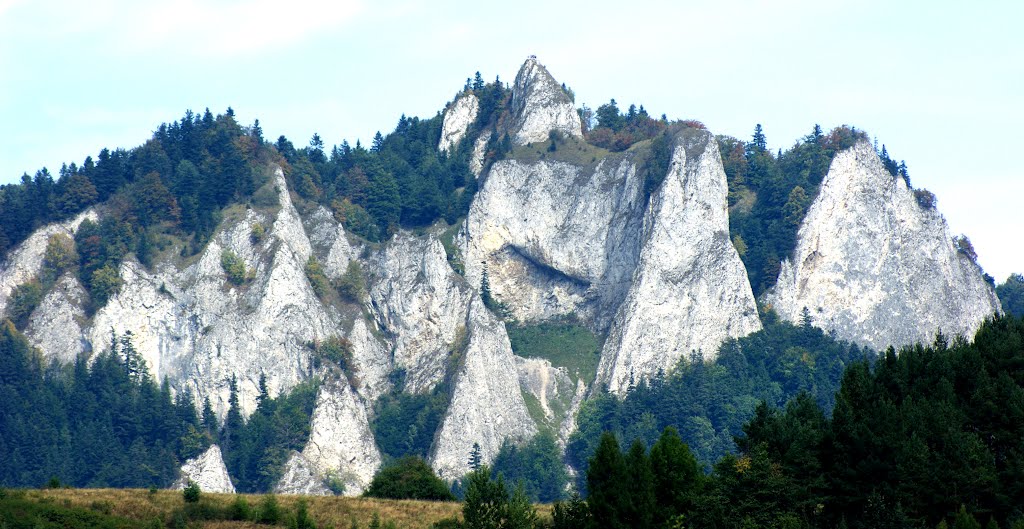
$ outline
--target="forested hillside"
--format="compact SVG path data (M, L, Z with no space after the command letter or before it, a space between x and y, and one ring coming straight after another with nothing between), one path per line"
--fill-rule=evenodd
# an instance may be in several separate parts
M781 407L763 401L741 431L735 432L736 452L720 457L706 474L690 449L680 441L672 424L656 438L647 432L605 433L594 446L585 479L590 496L555 507L555 528L585 527L823 527L880 528L953 527L1024 527L1024 395L1024 319L1005 317L984 324L972 345L959 340L951 344L940 334L932 345L888 351L873 364L867 359L852 361L844 371L831 415L812 393L801 393ZM672 382L651 392L665 398L672 398ZM623 403L635 402L638 396L630 396Z

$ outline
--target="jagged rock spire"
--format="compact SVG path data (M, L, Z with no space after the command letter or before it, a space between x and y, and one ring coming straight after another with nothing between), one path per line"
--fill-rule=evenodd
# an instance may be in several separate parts
M514 121L509 132L514 144L521 145L548 140L550 131L556 131L566 136L582 137L582 127L580 118L570 97L544 66L539 63L534 56L530 56L519 70L514 83L511 108Z

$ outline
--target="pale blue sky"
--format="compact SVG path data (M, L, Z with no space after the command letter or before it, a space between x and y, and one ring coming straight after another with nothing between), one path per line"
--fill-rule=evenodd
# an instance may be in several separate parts
M392 130L400 115L434 116L475 71L510 82L527 54L534 54L577 93L577 102L596 107L614 96L623 108L634 101L654 114L702 120L713 132L748 138L755 124L762 123L772 148L786 148L818 122L827 129L845 122L867 131L909 166L913 185L934 190L954 233L969 234L987 271L1001 281L1012 271L1024 271L1024 215L1020 210L1024 191L1018 138L1024 123L1024 2L743 1L719 2L482 2L337 0L145 2L122 0L0 0L0 182L11 182L46 165L55 173L63 162L79 162L103 147L131 147L142 143L161 122L177 119L186 109L222 111L230 105L244 124L258 117L268 138L283 134L301 146L317 131L329 145Z

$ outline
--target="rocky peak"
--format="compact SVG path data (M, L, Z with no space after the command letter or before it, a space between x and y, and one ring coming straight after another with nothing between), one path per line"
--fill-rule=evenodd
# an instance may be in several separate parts
M582 127L580 118L569 96L543 65L531 56L520 69L516 77L513 89L511 109L514 120L510 132L514 144L521 145L548 140L550 131L556 131L566 136L582 137Z
M454 382L450 404L437 434L431 456L432 466L442 478L449 480L457 479L470 471L468 458L474 443L478 443L483 461L489 464L497 454L501 445L507 438L520 443L536 434L537 429L529 414L520 387L516 364L504 323L488 310L477 295L471 303L466 321L467 341Z
M318 392L307 445L302 452L293 454L282 478L276 488L277 492L316 494L329 494L325 484L331 476L345 485L345 495L358 495L368 486L381 462L381 456L370 430L365 406L345 381L331 380L325 382Z
M461 95L445 110L438 150L443 151L453 150L464 137L472 124L476 121L479 110L479 99L472 93L467 92Z
M726 177L715 138L705 130L686 129L677 136L667 176L651 196L640 235L642 247L630 289L617 314L602 354L598 377L612 392L623 393L630 383L672 369L680 359L692 353L708 358L714 357L720 344L726 339L744 336L761 328L754 298L742 263L729 238Z
M991 286L985 281L978 265L955 248L944 218L936 209L919 204L912 189L903 180L888 173L872 146L865 140L836 155L799 230L793 259L783 261L777 285L766 299L782 318L799 323L805 307L814 325L836 333L837 337L881 350L891 345L898 347L918 342L930 343L939 329L948 335L972 336L983 319L999 311L999 304Z

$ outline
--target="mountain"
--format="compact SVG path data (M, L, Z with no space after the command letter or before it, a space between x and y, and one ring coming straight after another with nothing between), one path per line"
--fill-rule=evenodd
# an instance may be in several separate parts
M622 116L613 103L598 109L599 127L586 129L569 92L533 57L523 64L510 91L499 82L464 89L437 119L402 118L395 134L378 138L370 150L344 145L327 158L315 136L310 148L297 150L283 137L271 146L257 126L243 130L229 117L182 120L124 159L136 168L125 187L98 186L75 215L28 232L10 231L11 247L0 266L0 307L48 360L68 363L128 340L143 358L153 379L211 409L223 422L232 412L251 417L266 400L314 379L319 382L308 430L292 438L302 445L275 460L278 492L326 493L341 486L349 495L363 491L381 463L408 450L427 456L435 470L450 481L466 474L474 445L486 464L494 460L507 442L523 444L540 431L553 431L564 448L584 397L608 392L623 397L639 382L660 378L681 363L715 359L720 345L759 331L766 308L800 323L806 306L810 323L860 345L878 348L931 340L937 330L967 336L1000 307L980 268L954 244L940 215L886 167L864 141L838 151L800 223L795 245L759 308L743 256L730 234L730 151L700 123L651 119L642 107ZM552 358L525 358L514 353L509 331L558 324L599 337L595 374ZM216 476L238 447L219 446L184 466L185 473ZM235 175L226 191L191 184L203 172ZM208 147L190 147L188 127L205 127ZM58 267L55 256L73 243L79 257ZM90 161L66 180L101 173ZM0 204L13 204L22 188L4 190ZM400 441L384 434L390 426L406 433ZM247 160L253 171L235 171L237 159Z

